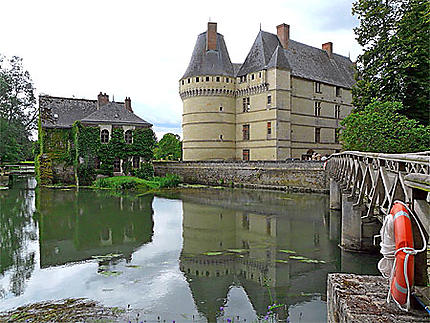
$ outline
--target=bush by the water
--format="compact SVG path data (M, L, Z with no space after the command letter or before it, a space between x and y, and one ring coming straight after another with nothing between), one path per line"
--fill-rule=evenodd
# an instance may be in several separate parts
M146 162L142 163L141 162L140 168L131 171L132 175L141 179L149 180L153 178L154 176L154 169L152 163Z
M179 176L171 174L168 174L164 177L154 177L149 180L142 179L137 177L127 176L122 176L103 178L98 179L94 182L93 186L97 188L106 188L120 190L140 190L159 189L163 188L176 187L180 182Z

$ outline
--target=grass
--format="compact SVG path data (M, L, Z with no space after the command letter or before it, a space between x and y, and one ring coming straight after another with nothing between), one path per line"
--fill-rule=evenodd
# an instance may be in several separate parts
M177 175L167 174L163 177L155 177L150 180L141 179L137 177L127 176L120 176L105 178L101 178L96 180L93 184L94 188L104 189L127 190L134 190L139 191L148 190L152 190L171 187L177 187L179 184L179 178Z

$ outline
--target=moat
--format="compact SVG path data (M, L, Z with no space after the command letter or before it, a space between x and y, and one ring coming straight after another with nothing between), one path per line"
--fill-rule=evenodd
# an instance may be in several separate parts
M346 253L338 247L340 231L340 213L328 211L328 194L290 194L283 192L231 189L185 188L166 191L155 195L123 195L105 191L57 189L34 189L34 179L29 177L16 178L11 189L0 192L0 312L30 303L68 298L86 298L97 301L104 305L142 310L141 321L158 319L179 322L224 320L230 316L239 321L251 322L264 315L273 300L286 305L285 317L290 317L291 322L324 322L326 318L326 289L327 273L344 272L363 274L377 274L377 256Z

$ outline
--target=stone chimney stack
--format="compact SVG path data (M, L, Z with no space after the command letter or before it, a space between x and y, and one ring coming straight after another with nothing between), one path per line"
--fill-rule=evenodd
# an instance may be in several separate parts
M332 59L333 51L333 44L332 42L329 42L322 44L322 49L326 51L330 59L331 57Z
M131 101L130 97L126 97L124 102L125 108L131 112L133 112L131 105Z
M288 45L290 36L290 26L287 24L284 23L277 26L277 35L279 40L281 44L284 49L288 49Z
M208 22L208 25L206 39L206 50L216 50L217 48L217 23L213 22Z
M104 105L108 103L109 103L109 96L105 93L100 92L98 95L97 108L98 109Z

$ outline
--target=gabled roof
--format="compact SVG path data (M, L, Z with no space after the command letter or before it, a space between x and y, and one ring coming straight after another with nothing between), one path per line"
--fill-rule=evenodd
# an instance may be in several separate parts
M290 39L288 43L288 50L282 47L277 35L262 31L260 31L243 64L237 74L239 76L265 69L274 67L279 68L290 69L293 76L309 79L347 88L351 88L355 84L354 76L353 65L350 59L341 55L333 53L331 59L328 55L326 51Z
M237 75L238 76L246 75L246 74L264 69L268 64L275 50L280 43L276 35L271 34L260 30L246 58Z
M45 128L71 128L75 121L82 121L88 123L106 123L120 125L135 125L147 127L151 127L152 125L125 108L124 103L116 102L110 102L98 109L97 108L97 100L93 100L44 96L39 96L39 104L41 115L41 125Z
M39 105L41 116L42 127L71 128L74 122L81 119L97 110L97 101L95 100L78 99L47 96L39 96Z
M234 77L235 76L233 64L231 62L224 40L223 35L217 33L216 50L206 50L206 31L198 36L188 68L182 78L186 78L201 75L221 75Z
M150 127L152 125L139 117L124 107L124 103L116 102L109 102L101 107L101 108L95 111L91 114L82 119L81 122L86 123L93 123L97 124L101 123L122 124L130 124L146 126Z

